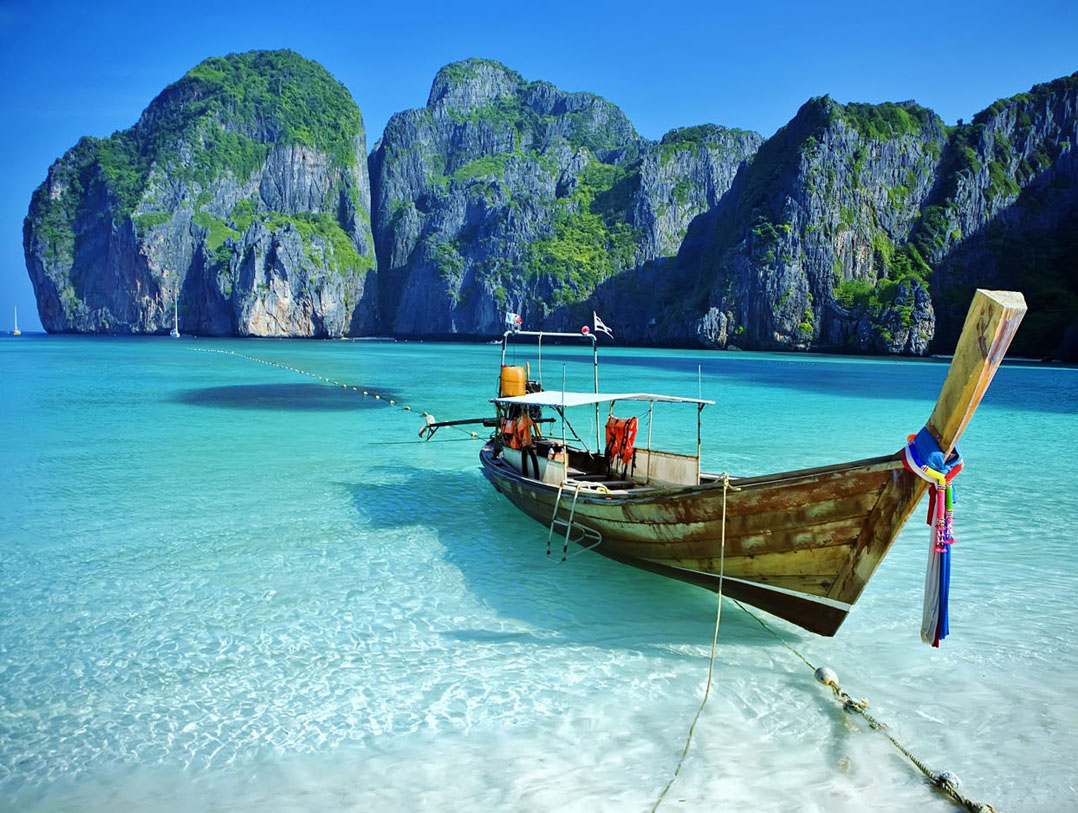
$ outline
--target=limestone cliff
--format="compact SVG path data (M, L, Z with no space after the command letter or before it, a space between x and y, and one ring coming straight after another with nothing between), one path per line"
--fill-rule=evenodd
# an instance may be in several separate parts
M622 339L647 343L687 344L695 340L709 346L924 354L951 350L975 286L1015 288L1026 292L1032 309L1015 350L1067 359L1078 358L1078 168L1072 144L1078 143L1078 75L1035 87L1028 93L997 102L966 125L946 128L934 113L911 103L843 106L826 97L811 100L742 167L723 199L691 225L676 260L646 265L606 282L586 306L619 315Z
M153 100L134 127L105 139L84 138L50 168L47 179L34 194L24 226L24 248L42 323L49 332L160 333L170 330L176 301L181 331L217 335L292 336L333 336L372 330L378 317L364 129L360 112L348 92L321 67L290 51L257 52L207 59Z
M1025 291L1030 310L1013 344L1014 353L1078 361L1078 151L1078 78L1078 74L1033 87L1029 92L996 102L953 132L934 191L928 198L913 238L932 274L933 297L938 315L937 345L952 346L962 326L966 305L975 287L1014 288Z
M208 59L156 97L133 128L104 139L84 138L50 168L24 223L24 247L44 326L51 331L159 333L169 330L176 296L182 331L214 335L331 336L370 334L489 337L500 332L506 310L522 314L528 326L576 330L597 309L625 343L916 354L950 351L974 286L1023 289L1032 308L1014 345L1017 352L1078 360L1078 74L1037 86L951 127L915 102L842 105L826 96L810 100L771 138L711 124L678 128L654 142L640 137L618 107L589 92L567 92L485 59L448 64L434 79L425 107L395 114L368 159L360 112L346 90L317 64L278 50Z
M564 306L584 300L601 282L658 256L675 253L690 219L718 201L741 164L760 143L757 135L708 126L673 132L658 145L640 138L619 108L590 93L566 93L545 82L529 82L497 62L473 59L447 66L435 77L426 108L395 114L371 157L372 197L386 327L395 333L492 335L501 328L505 310L520 312L531 325L551 324L564 317Z
M690 330L708 345L762 348L797 348L818 347L866 351L925 353L933 333L933 314L924 279L895 262L896 243L902 243L919 215L919 202L929 193L946 138L943 125L936 115L910 102L885 105L840 105L825 96L806 103L791 122L766 142L732 185L731 191L687 239L677 262L692 291L666 325L673 335Z

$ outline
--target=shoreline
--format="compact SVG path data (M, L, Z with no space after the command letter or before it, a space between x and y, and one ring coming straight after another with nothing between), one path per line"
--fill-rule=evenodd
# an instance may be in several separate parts
M717 348L700 345L648 343L605 343L601 349L677 350L723 354L727 353L757 355L819 356L840 359L949 362L953 355L949 353L931 353L925 355L862 353L823 348L780 348L750 349L738 347ZM299 336L267 336L203 335L182 333L180 339L205 341L232 340L263 342L271 341L338 342L379 344L446 344L487 345L500 344L500 337L446 334L427 336L405 335L399 336L385 335L325 337ZM0 339L17 339L62 337L73 338L133 340L156 339L173 339L167 333L131 334L29 331L24 330L19 337L8 332L0 333ZM1058 359L1016 356L1004 358L1002 366L1026 365L1041 368L1078 368L1078 361L1063 361ZM571 346L566 339L551 338L544 341L547 346Z

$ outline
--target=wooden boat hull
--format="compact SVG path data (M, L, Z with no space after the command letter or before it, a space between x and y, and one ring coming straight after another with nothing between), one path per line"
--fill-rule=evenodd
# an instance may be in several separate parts
M558 520L553 536L559 557L572 512L571 539L599 537L596 553L663 575L717 590L720 571L724 574L723 592L822 635L834 635L925 491L924 483L903 468L899 455L752 478L731 478L725 497L722 483L604 493L566 488L558 499L558 486L523 477L511 464L496 457L489 443L480 454L484 472L495 488L526 514L549 528L557 510ZM725 500L725 539L722 531Z

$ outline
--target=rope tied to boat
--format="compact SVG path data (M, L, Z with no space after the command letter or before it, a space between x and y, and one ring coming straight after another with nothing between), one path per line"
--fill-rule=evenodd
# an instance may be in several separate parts
M930 527L930 548L926 572L921 633L922 640L936 648L949 631L949 590L951 566L951 546L956 542L953 531L954 493L952 481L962 471L964 463L957 445L949 458L940 447L927 427L909 436L901 458L906 469L930 484L932 490L927 521Z
M685 745L672 776L651 809L651 813L655 813L679 774L683 763L687 755L696 725L707 701L712 683L714 661L720 624L723 594L724 572L727 495L730 488L730 476L725 472L720 475L723 485L722 519L721 530L719 585L717 593L717 607L716 618L710 654L708 673L703 697L689 729Z

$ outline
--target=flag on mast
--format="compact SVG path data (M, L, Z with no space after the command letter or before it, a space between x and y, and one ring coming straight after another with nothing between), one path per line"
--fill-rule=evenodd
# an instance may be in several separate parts
M611 329L609 329L593 310L593 328L596 333L603 332L612 338L613 336Z

